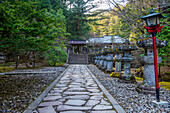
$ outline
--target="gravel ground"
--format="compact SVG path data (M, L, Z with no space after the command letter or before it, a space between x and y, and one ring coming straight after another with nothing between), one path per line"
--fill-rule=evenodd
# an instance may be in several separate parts
M0 113L8 113L6 112L14 113L18 113L22 112L27 108L29 104L35 100L42 92L46 87L50 85L65 68L63 67L46 67L42 69L23 70L17 70L14 72L20 72L41 71L56 71L56 74L32 74L14 75L6 75L0 76Z
M88 67L91 71L97 78L105 87L112 95L125 110L128 113L170 113L170 104L168 108L164 108L158 107L160 108L155 108L155 107L151 105L151 101L154 100L155 100L155 96L153 96L149 94L148 95L140 94L135 90L138 85L138 83L134 84L130 83L122 83L118 82L118 78L110 77L109 74L106 74L98 69L97 67L90 65ZM160 96L161 100L162 100L166 101L170 103L170 90L167 90L163 88L160 88Z

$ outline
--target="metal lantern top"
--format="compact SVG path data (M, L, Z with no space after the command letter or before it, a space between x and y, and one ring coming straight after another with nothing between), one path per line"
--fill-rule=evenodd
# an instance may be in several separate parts
M152 27L155 26L160 23L160 20L158 19L163 18L163 15L160 13L155 13L154 9L151 9L151 10L150 14L140 17L141 19L145 20L148 27Z

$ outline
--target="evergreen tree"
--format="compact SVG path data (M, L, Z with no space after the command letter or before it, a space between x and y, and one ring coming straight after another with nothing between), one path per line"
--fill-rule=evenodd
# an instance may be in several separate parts
M65 18L63 14L62 9L59 9L56 11L50 8L41 10L42 9L37 8L37 3L35 2L29 1L23 2L25 1L13 1L11 2L5 1L2 3L0 3L0 20L1 18L0 27L0 51L8 54L12 54L14 56L16 63L16 68L17 66L18 58L28 66L27 63L29 59L32 54L38 54L43 52L48 51L49 48L55 44L56 46L63 47L63 40L65 40L66 30L65 22L66 24Z

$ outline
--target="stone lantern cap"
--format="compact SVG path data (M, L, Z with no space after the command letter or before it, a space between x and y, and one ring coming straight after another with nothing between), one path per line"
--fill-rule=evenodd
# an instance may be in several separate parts
M124 57L121 59L125 62L130 62L134 60L132 57Z
M121 51L130 51L137 50L139 48L137 46L132 44L133 45L124 45L118 46L118 48L117 49Z
M139 47L148 48L152 48L153 46L153 42L151 38L149 39L138 41L137 40L137 44ZM156 44L158 48L164 47L167 46L167 41L163 40L165 41L162 41L158 39L156 39Z

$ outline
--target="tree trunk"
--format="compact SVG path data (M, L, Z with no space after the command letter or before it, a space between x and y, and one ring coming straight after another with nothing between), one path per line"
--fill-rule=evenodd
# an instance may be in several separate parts
M79 29L79 20L77 20L77 26L76 31L80 30Z
M26 67L30 67L27 63L28 58L29 54L28 57L26 54L24 59L23 57L23 62L24 62Z
M36 55L34 51L33 56L32 67L36 67Z
M15 68L19 67L18 66L18 61L16 57L15 62Z
M16 69L19 65L18 60L18 56L16 54L15 59L15 67Z

